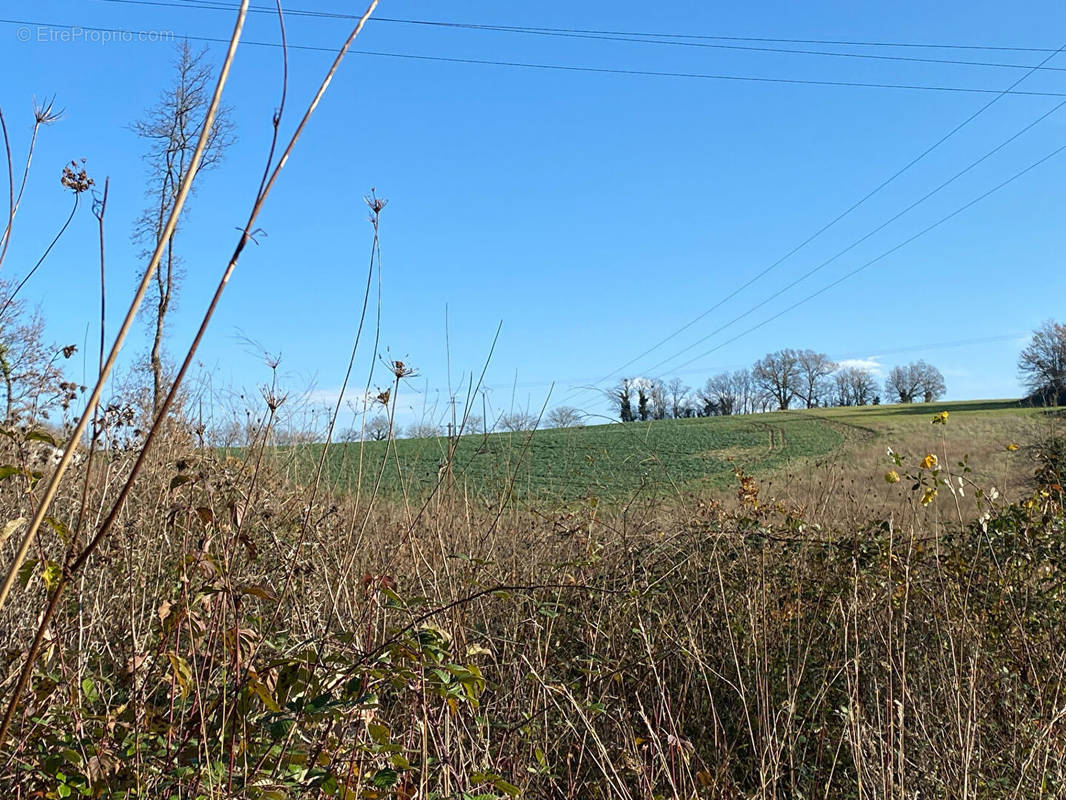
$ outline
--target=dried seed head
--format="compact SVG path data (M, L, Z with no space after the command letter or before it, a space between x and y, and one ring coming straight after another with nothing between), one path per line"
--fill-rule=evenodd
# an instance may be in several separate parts
M63 186L72 190L75 194L79 194L88 190L94 185L95 181L88 176L84 167L85 159L82 159L80 167L77 161L72 160L69 165L65 166L62 173L61 182Z
M379 198L376 194L375 187L372 187L370 195L364 196L364 201L370 209L374 217L378 216L388 202L385 198Z
M36 123L42 125L48 125L59 121L65 113L63 109L54 109L54 97L45 104L39 104L34 98L34 114Z

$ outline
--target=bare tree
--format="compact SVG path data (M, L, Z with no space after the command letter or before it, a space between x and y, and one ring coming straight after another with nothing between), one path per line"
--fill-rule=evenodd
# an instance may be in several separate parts
M708 379L704 387L699 394L701 405L701 411L704 416L720 415L727 416L736 413L738 399L732 377L729 372L723 372Z
M898 399L898 403L912 403L918 390L918 377L909 366L893 366L885 380L885 393Z
M669 408L668 398L666 385L660 379L654 379L648 382L648 387L650 410L650 415L652 419L661 420L666 418L668 414Z
M529 431L536 428L538 421L537 417L532 414L518 411L506 414L500 418L500 426L506 430L513 432Z
M797 393L800 385L800 376L797 353L790 349L785 349L767 355L753 366L751 374L755 387L763 392L775 402L779 410L786 410Z
M414 439L431 438L438 438L441 434L440 426L424 421L413 423L406 428L405 433L406 438Z
M548 426L552 428L566 428L577 427L582 424L582 417L581 412L577 409L570 406L560 406L550 411L547 417Z
M926 402L931 402L939 398L946 390L946 384L939 370L923 361L919 360L908 365L893 367L885 381L885 393L897 397L899 403L912 403L919 397Z
M365 426L364 437L371 441L382 441L388 439L393 435L392 426L387 415L383 414L378 414L368 421Z
M845 367L838 370L833 377L836 389L836 404L842 406L863 406L871 402L877 390L877 384L873 374L870 370L859 367Z
M75 352L75 346L59 348L47 344L44 338L45 323L39 312L28 309L22 300L13 298L11 285L0 279L0 307L5 308L0 320L0 390L3 396L3 420L6 424L33 423L46 419L55 408L67 409L79 387L65 381L60 364Z
M148 165L148 205L136 223L133 238L145 248L142 257L148 258L160 241L180 187L187 176L212 97L213 81L212 68L206 61L206 48L195 53L186 40L178 46L175 64L175 82L131 129L147 143L144 158ZM153 383L153 412L158 412L167 389L163 352L167 316L174 309L181 276L181 263L175 252L175 239L180 229L180 223L165 243L165 250L153 283L151 326L152 338L149 362ZM218 110L197 174L202 174L218 166L234 138L229 108L223 107ZM187 215L189 206L187 202L182 211L182 220Z
M795 394L805 402L807 408L812 408L824 401L824 395L828 393L829 383L828 378L836 369L835 363L825 354L806 349L795 353L799 378L798 382L799 388Z
M924 403L931 403L940 398L946 391L946 384L942 373L936 368L923 361L918 361L914 366L919 372L919 390Z
M1066 326L1047 320L1035 331L1029 343L1019 356L1018 366L1020 375L1028 391L1031 400L1046 404L1061 405L1066 404Z
M691 389L679 378L673 378L667 385L667 389L671 416L675 418L681 418L689 415L688 395Z

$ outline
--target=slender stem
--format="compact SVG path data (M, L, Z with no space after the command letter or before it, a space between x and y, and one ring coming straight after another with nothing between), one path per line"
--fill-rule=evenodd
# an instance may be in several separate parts
M80 192L74 192L74 200L72 208L67 218L56 235L45 250L33 267L23 278L18 284L10 295L2 308L0 308L0 318L1 320L9 307L10 307L18 293L42 264L69 226L79 206Z
M236 51L250 0L242 0L226 58L223 63L213 97L189 171L179 190L165 230L158 243L94 387L86 407L75 427L71 437L71 441L79 441L84 434L93 411L97 406L106 380L133 325L135 317L161 259L166 241L177 225L178 217L190 190L207 142ZM36 513L26 533L0 590L0 609L4 605L16 580L18 569L51 506L63 477L71 462L75 449L69 446L64 452L44 491ZM2 745L7 729L6 725L0 728L0 745Z

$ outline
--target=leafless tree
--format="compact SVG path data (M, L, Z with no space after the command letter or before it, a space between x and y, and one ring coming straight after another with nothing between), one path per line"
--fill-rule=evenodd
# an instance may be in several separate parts
M734 382L730 373L722 372L708 379L704 387L699 394L701 402L701 411L704 416L721 415L726 416L734 414L737 409L737 396Z
M845 367L838 370L833 377L836 389L836 404L842 406L862 406L870 403L877 390L877 384L872 372L867 369L859 367Z
M794 350L786 349L765 355L763 359L756 362L752 369L752 377L755 387L773 400L779 410L786 410L798 392L801 381L797 354Z
M1048 319L1035 331L1030 342L1020 355L1018 365L1020 375L1032 399L1042 403L1058 405L1066 404L1066 325L1056 323Z
M908 365L893 367L885 381L885 393L897 397L899 403L912 403L919 397L926 402L931 402L939 398L946 390L946 385L940 370L921 360Z
M392 426L387 415L383 414L378 414L372 418L366 423L365 428L364 435L367 440L374 441L383 441L390 438L393 434L392 430Z
M701 414L705 416L718 415L729 415L751 413L757 410L757 394L750 371L741 369L733 372L723 372L709 378L703 388L698 394Z
M564 428L577 427L582 424L582 416L580 411L570 406L559 406L548 413L547 420L549 427L554 428Z
M149 204L136 222L133 239L144 247L143 257L147 259L158 245L181 185L187 176L212 97L213 81L212 67L206 62L206 48L195 53L186 40L178 46L175 64L175 82L131 129L147 143L144 158L148 166L147 199ZM179 224L169 238L153 284L152 313L149 319L152 335L149 362L153 383L152 412L158 412L168 387L164 364L164 339L168 314L174 310L181 277L181 263L175 251L175 239L181 229ZM198 171L199 176L218 166L234 138L229 109L223 107L218 110ZM182 209L182 219L188 214L189 203Z
M920 380L919 385L919 390L924 402L929 403L936 401L946 392L946 384L942 373L936 368L920 360L916 365L919 371Z
M797 395L805 403L807 408L814 408L822 402L829 389L829 377L836 369L835 363L825 354L806 349L795 353L799 375Z
M666 386L668 392L670 412L671 416L675 418L681 418L689 415L689 411L688 396L691 388L685 384L680 378L672 378Z
M431 423L425 421L413 423L406 428L405 433L406 438L414 439L431 438L435 438L441 436L441 431L440 427Z
M663 381L658 379L653 379L648 382L648 392L650 411L650 418L660 420L667 418L669 407L667 389Z
M506 430L513 432L529 431L536 428L538 420L536 416L525 412L518 411L505 414L500 418L500 426Z
M39 312L27 308L23 300L11 298L12 286L0 279L0 307L7 307L0 321L0 391L3 395L3 419L6 424L36 423L48 418L51 412L58 408L66 409L74 398L79 387L66 381L60 365L76 351L74 346L60 348L48 345L44 337L45 323Z

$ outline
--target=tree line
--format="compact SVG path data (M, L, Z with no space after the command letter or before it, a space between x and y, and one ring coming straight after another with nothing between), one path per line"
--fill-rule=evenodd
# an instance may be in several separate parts
M944 377L938 369L922 360L892 368L881 385L871 369L834 362L828 355L811 350L784 349L765 355L749 368L722 372L709 378L702 388L694 390L677 377L669 381L643 378L622 378L608 393L615 415L623 422L672 418L723 416L802 408L876 405L882 402L881 388L888 403L934 402L946 392Z

